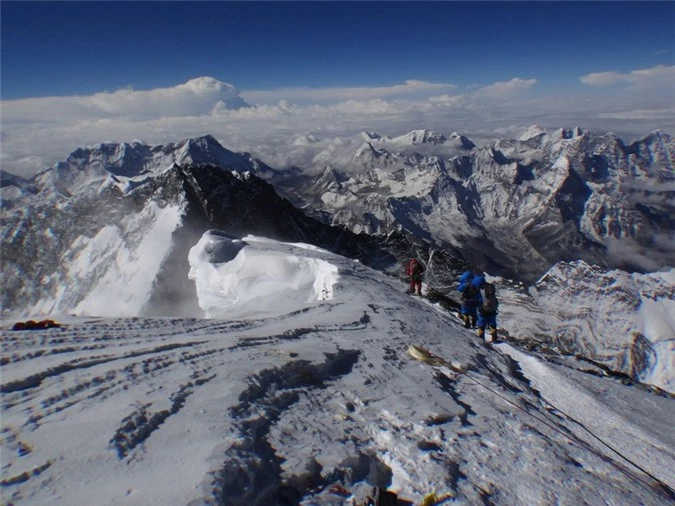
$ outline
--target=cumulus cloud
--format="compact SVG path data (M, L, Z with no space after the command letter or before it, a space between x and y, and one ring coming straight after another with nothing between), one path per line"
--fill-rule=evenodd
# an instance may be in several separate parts
M651 68L634 70L628 73L612 72L597 72L588 74L580 77L579 80L584 84L595 87L605 87L620 84L625 84L636 87L646 88L666 86L675 87L675 66L669 66L659 65Z
M281 100L303 103L309 102L314 103L323 103L341 101L365 101L374 99L419 96L431 93L449 92L456 89L457 85L446 83L434 83L418 80L407 80L402 84L384 87L330 87L317 89L300 87L292 88L285 88L274 90L253 90L242 92L242 96L249 102L257 104L266 104L275 103Z
M124 117L135 119L143 119L179 116L208 114L215 108L235 108L244 107L248 105L239 95L236 89L231 85L209 77L200 77L174 87L140 91L129 89L122 89L115 92L101 92L89 96L51 97L4 101L2 105L3 121L63 122L64 118L97 119Z
M466 96L462 94L454 95L442 94L444 95L434 96L429 98L429 102L448 106L463 106L467 105L467 101Z

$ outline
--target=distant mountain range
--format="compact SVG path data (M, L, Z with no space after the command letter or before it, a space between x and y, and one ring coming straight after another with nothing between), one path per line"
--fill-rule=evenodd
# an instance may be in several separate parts
M479 148L457 132L447 137L424 129L389 139L372 133L362 135L363 142L354 152L350 162L339 167L327 164L317 176L276 172L265 175L286 197L307 213L332 224L341 224L358 233L386 234L394 230L406 230L489 271L518 279L534 281L558 261L581 259L593 264L632 271L648 271L670 265L675 247L675 173L673 167L675 143L669 135L657 131L628 146L617 136L573 129L548 132L533 126L517 140L498 140Z

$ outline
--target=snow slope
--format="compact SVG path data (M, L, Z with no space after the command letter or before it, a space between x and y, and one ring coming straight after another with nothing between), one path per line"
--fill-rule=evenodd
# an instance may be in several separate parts
M449 504L664 504L674 499L675 473L674 401L601 378L545 364L541 357L484 344L439 307L406 295L400 282L346 258L306 245L281 243L250 236L240 240L211 230L190 251L191 274L202 307L218 317L213 319L68 318L62 328L17 332L2 324L2 502L16 504L110 505L217 504L225 505L350 504L364 498L372 485L386 487L415 504L432 492ZM405 351L410 343L422 345L447 360L465 365L469 371L456 377L411 358Z

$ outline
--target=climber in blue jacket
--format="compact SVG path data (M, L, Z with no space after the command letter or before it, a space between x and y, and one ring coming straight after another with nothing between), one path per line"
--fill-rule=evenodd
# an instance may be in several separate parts
M459 285L457 291L462 294L462 299L461 316L466 328L475 328L477 320L477 315L478 307L482 305L482 301L481 289L485 282L485 276L479 271L474 272L466 271L459 277Z

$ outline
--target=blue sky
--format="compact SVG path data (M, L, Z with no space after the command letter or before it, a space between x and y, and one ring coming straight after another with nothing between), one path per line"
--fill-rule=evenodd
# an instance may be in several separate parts
M675 2L198 2L2 2L2 99L84 94L130 86L139 89L171 86L199 76L211 76L243 90L304 86L308 87L393 85L409 79L453 83L463 87L508 80L515 76L537 79L541 89L579 85L578 77L592 72L629 70L675 64Z
M384 135L398 135L417 128L429 128L443 133L460 132L475 140L515 136L534 123L545 128L574 127L611 131L630 141L658 128L675 134L675 2L256 2L14 2L0 1L1 20L0 159L3 169L28 176L66 157L75 147L103 142L126 142L136 140L154 144L178 141L189 136L212 134L229 149L249 152L279 166L290 160L285 154L297 151L296 136L309 134L325 140L372 130Z

